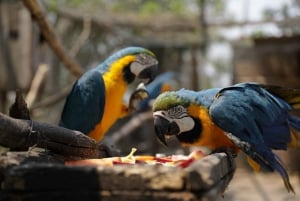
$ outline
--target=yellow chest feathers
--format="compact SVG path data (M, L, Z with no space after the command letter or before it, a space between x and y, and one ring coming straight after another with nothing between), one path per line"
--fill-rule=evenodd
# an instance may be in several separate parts
M123 97L126 92L127 88L127 84L123 77L123 68L133 61L135 60L135 56L126 56L112 64L112 65L109 71L104 73L103 77L105 85L105 104L103 116L101 121L97 125L94 130L89 133L89 136L96 140L96 141L100 141L103 137L105 133L112 125L118 119L124 115L125 107L123 103Z
M188 110L190 115L201 120L202 130L200 131L201 133L200 137L194 145L199 146L204 146L213 149L224 147L229 147L233 148L234 146L232 142L228 139L223 130L213 123L209 115L208 110L207 108L195 105L191 105Z

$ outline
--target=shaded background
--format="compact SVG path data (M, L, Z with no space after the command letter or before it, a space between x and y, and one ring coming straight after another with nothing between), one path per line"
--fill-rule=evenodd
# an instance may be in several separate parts
M122 1L110 0L42 0L38 1L51 25L67 51L80 65L83 69L87 70L97 65L113 52L126 46L138 45L148 48L156 54L160 62L159 69L160 73L171 71L179 73L175 80L174 89L183 88L198 90L211 87L223 87L239 82L251 81L300 88L300 0L294 0L184 0L164 0L160 1L140 0L126 0ZM13 101L15 89L21 89L29 106L33 119L53 123L58 122L65 98L76 78L68 71L49 47L42 35L40 29L32 19L30 14L21 1L15 0L0 0L0 112L8 114L8 108ZM182 153L189 150L182 150L176 141L170 142L172 149L161 146L155 139L151 116L145 121L139 118L129 131L120 135L120 130L130 123L135 116L128 117L120 121L111 129L104 142L110 145L119 153L123 154L128 153L133 146L138 148L140 154L149 154L162 153L171 154L175 152ZM296 197L285 197L286 193L278 175L268 174L262 174L263 178L276 181L269 184L262 183L262 193L258 193L257 187L259 183L260 173L257 180L248 180L249 185L241 179L255 178L244 161L243 154L238 160L240 170L232 182L233 187L240 182L246 185L245 189L252 189L259 196L254 200L275 200L268 195L278 192L284 197L277 196L276 200L297 199ZM288 153L280 153L292 174L299 168L299 151L294 150ZM237 189L237 185L229 190L229 200L240 200L239 192L230 190ZM294 178L293 183L299 195L299 181ZM272 185L277 182L278 186Z

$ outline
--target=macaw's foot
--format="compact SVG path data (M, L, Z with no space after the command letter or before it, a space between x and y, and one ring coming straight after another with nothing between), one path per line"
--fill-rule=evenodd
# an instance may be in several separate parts
M222 148L218 148L212 151L210 154L219 153L225 153L227 156L229 163L229 167L228 167L230 172L234 172L236 168L235 164L234 159L235 158L237 157L237 153L233 149L226 147L220 147Z
M130 112L134 112L139 110L139 104L145 99L149 97L149 94L147 90L146 89L145 85L142 83L138 85L138 86L135 90L131 95L129 100L128 111Z

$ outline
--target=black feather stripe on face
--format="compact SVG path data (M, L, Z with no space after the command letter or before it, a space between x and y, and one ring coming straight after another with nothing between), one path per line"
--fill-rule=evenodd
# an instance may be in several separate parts
M192 144L199 140L199 139L201 136L202 129L202 125L200 119L192 117L193 121L194 119L195 124L192 130L185 132L183 132L178 135L176 135L177 139L182 143Z
M123 68L123 77L127 84L129 84L133 82L135 78L135 76L130 70L130 64L126 66Z

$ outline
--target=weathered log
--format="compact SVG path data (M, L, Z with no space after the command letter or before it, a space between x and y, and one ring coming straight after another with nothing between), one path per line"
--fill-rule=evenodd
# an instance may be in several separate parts
M27 151L10 151L0 154L0 169L7 170L12 167L17 166L19 166L25 164L38 164L42 163L57 164L64 164L65 160L69 160L64 157L64 156L56 154L52 152L47 151L46 149L38 148L32 148L31 150Z
M31 120L26 120L16 119L12 118L0 113L0 145L16 150L28 150L29 147L35 146L47 149L65 156L75 156L87 158L94 158L99 156L98 146L95 140L92 139L80 132L71 130L65 128L50 124Z
M160 201L179 200L193 201L200 200L216 200L224 191L231 179L234 172L231 162L224 153L218 153L208 156L194 163L189 167L184 169L180 168L160 165L119 165L111 167L66 166L66 165L54 163L31 163L20 165L16 165L4 171L2 181L0 178L1 186L0 199L5 198L8 200L59 200L90 200L94 201L103 200L111 201L134 200L156 200Z

